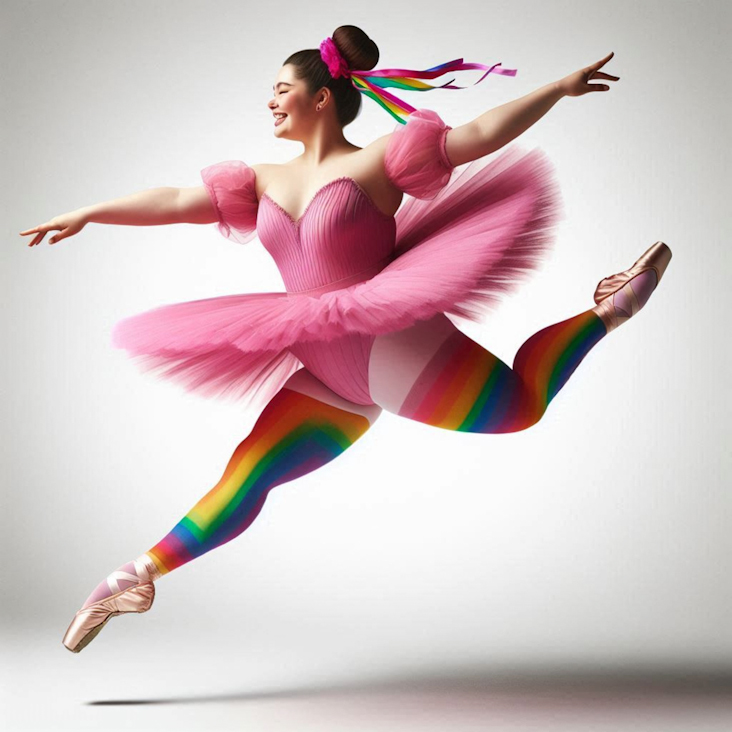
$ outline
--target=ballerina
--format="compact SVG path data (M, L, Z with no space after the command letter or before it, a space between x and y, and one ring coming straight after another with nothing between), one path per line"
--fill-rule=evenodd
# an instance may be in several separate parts
M219 480L164 537L138 558L117 568L93 590L73 619L62 641L69 650L79 653L115 615L149 610L155 595L155 582L171 571L240 535L258 516L271 489L329 463L366 433L383 410L445 429L487 434L522 431L537 423L584 357L602 338L638 313L655 290L672 255L665 243L656 241L629 269L601 280L594 293L595 306L536 332L518 350L511 367L459 330L447 314L479 321L500 297L514 290L537 267L552 244L562 205L552 166L544 153L509 148L491 157L545 115L562 98L609 90L609 85L588 82L620 79L600 70L614 54L454 129L430 109L412 107L384 89L389 86L425 91L437 88L460 89L450 83L434 87L422 81L453 71L476 68L510 77L516 70L455 60L427 70L376 69L378 46L358 27L341 26L316 49L302 50L288 57L276 76L271 102L275 137L303 142L303 154L283 165L223 161L202 169L202 186L187 189L161 188L80 209L20 233L34 236L29 246L39 245L48 231L60 231L48 241L52 244L80 232L87 223L150 225L177 223L213 224L230 240L244 245L258 236L282 273L286 291L231 295L165 305L117 322L112 344L125 349L142 369L177 383L193 393L249 405L255 397L265 404L250 433L238 445ZM358 116L363 95L373 99L398 122L392 132L361 149L347 141L342 130Z

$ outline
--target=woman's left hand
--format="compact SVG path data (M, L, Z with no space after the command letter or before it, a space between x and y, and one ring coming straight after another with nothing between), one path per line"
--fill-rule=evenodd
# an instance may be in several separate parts
M589 84L589 79L603 79L613 81L619 80L619 77L604 73L598 70L613 57L614 53L612 51L609 55L591 65L571 74L557 82L564 95L573 97L580 96L589 92L608 91L610 86L602 84Z

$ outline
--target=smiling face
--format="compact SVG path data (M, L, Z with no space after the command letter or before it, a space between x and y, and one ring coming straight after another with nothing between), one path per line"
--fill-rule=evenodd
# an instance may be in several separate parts
M271 111L276 115L273 120L275 136L290 139L298 139L297 130L308 124L303 124L314 115L314 103L308 93L305 81L296 79L293 65L287 64L280 69L273 86L273 96L268 105ZM280 114L286 115L280 119Z

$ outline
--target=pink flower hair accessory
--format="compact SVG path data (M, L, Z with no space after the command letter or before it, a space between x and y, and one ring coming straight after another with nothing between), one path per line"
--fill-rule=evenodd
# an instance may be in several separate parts
M344 57L342 56L335 43L331 37L328 37L321 42L319 47L322 60L326 63L332 76L336 78L343 76L347 78L351 76L348 64Z

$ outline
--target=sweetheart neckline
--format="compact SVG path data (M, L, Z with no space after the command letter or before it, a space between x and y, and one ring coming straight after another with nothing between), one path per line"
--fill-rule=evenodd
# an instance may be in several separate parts
M377 206L369 195L355 179L349 176L339 176L320 187L313 195L305 207L301 215L296 219L287 211L281 205L265 192L260 195L260 201L265 198L284 214L297 229L312 205L323 191L335 184L340 182L347 181L352 184L357 192L361 194L374 211L385 219L393 221L395 217L384 212Z

